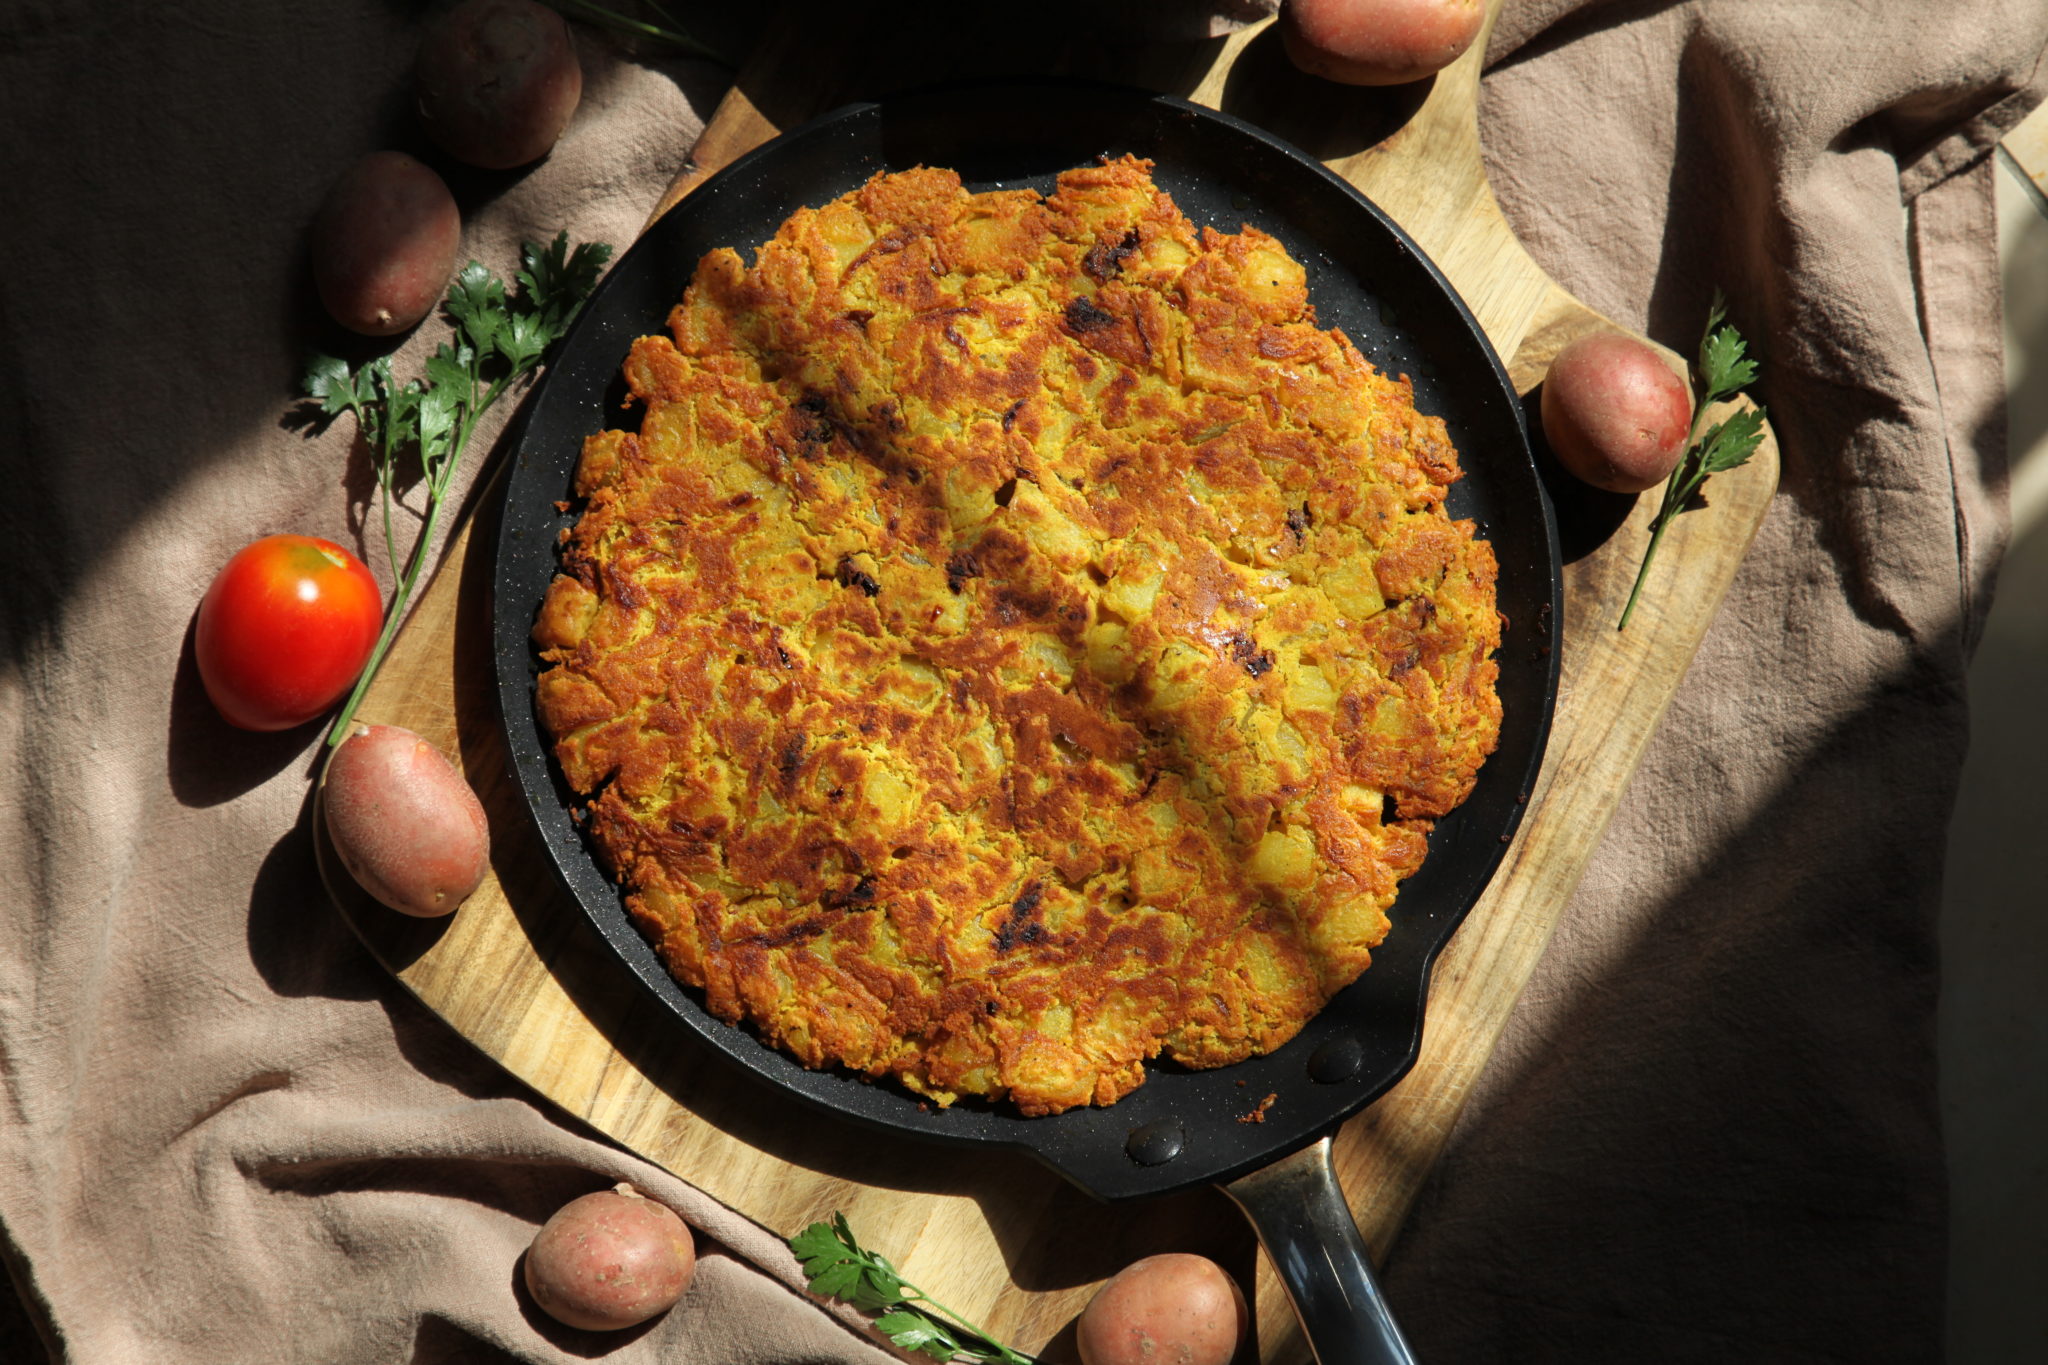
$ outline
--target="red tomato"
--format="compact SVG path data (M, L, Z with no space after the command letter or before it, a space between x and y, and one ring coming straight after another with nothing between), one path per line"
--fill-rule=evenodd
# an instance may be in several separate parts
M242 729L265 731L289 729L324 714L345 695L362 671L380 633L383 613L380 589L367 567L346 549L320 538L275 534L250 544L230 559L211 584L199 609L195 634L196 662L208 695L224 718Z

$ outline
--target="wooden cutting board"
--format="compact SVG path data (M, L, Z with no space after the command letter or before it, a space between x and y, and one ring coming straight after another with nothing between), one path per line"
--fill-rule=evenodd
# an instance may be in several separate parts
M489 611L495 515L488 488L416 607L359 713L364 720L408 726L457 756L491 816L493 875L451 920L418 922L382 910L338 873L327 880L338 904L375 955L452 1026L546 1098L781 1235L842 1209L861 1236L928 1292L1021 1348L1071 1354L1071 1321L1101 1280L1140 1254L1178 1248L1212 1255L1254 1288L1263 1360L1295 1360L1305 1353L1286 1300L1242 1219L1213 1191L1107 1208L1028 1161L890 1140L801 1108L716 1060L638 996L547 866L507 763L493 696ZM1564 681L1541 782L1504 865L1435 968L1420 1062L1389 1094L1342 1129L1334 1145L1339 1175L1367 1241L1382 1257L1444 1142L1765 512L1777 484L1777 449L1769 437L1749 466L1714 479L1711 505L1676 521L1627 633L1615 626L1642 554L1656 495L1623 499L1562 483L1554 487L1567 546ZM951 76L1065 72L1175 93L1257 123L1314 153L1398 219L1455 283L1526 393L1565 341L1611 324L1571 298L1534 264L1506 226L1481 167L1476 120L1480 43L1432 82L1391 90L1357 90L1303 78L1288 65L1270 26L1211 40L1138 46L1069 33L982 35L951 28L912 47L808 7L768 31L656 214L745 150L835 104Z

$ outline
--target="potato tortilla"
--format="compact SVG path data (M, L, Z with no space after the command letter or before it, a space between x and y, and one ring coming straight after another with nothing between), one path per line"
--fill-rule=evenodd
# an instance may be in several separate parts
M793 214L750 266L730 248L707 254L665 335L636 341L624 370L642 422L587 439L575 490L587 501L533 632L546 662L537 703L594 844L670 970L726 1021L744 1021L809 1066L843 1065L947 1104L965 1095L1010 1101L1028 1116L1114 1101L1140 1084L1149 1058L1213 1067L1277 1048L1368 965L1401 881L1422 863L1430 822L1463 801L1498 736L1496 569L1490 546L1442 508L1459 463L1440 420L1417 413L1408 381L1379 374L1339 332L1318 328L1300 266L1265 232L1197 229L1151 181L1149 162L1128 158L1064 172L1055 191L966 192L953 172L923 168L879 176L835 202Z

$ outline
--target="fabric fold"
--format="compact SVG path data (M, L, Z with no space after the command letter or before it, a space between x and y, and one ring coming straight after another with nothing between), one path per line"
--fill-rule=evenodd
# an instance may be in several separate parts
M337 339L316 323L301 234L328 183L369 149L421 146L405 92L418 15L383 4L271 13L209 0L176 8L17 6L1 17L0 445L9 479L0 638L0 882L13 892L0 920L0 1252L31 1321L0 1325L0 1355L94 1361L876 1362L892 1358L858 1323L810 1302L779 1238L531 1097L404 992L355 941L320 889L304 824L319 735L233 733L211 713L190 659L191 615L214 571L241 545L273 530L321 534L385 564L370 464L345 421L313 434L290 421L299 357ZM1965 743L1962 678L2005 538L1995 260L1985 150L2041 97L2048 13L2030 0L1945 5L1509 2L1494 32L1481 116L1489 172L1510 222L1553 277L1597 309L1688 353L1716 286L1756 350L1785 461L1782 492L1388 1267L1393 1304L1425 1360L1925 1360L1939 1354L1944 1195L1932 1041L1941 838ZM555 153L523 173L455 176L465 254L507 273L524 238L628 241L688 153L730 74L705 62L638 60L585 32L585 103ZM569 1198L626 1179L680 1210L705 1238L697 1286L668 1317L612 1340L561 1330L525 1300L515 1266L541 1220ZM1159 33L1200 36L1259 12L1261 0L1166 7ZM443 333L429 323L395 352L408 376ZM509 413L480 434L458 497Z

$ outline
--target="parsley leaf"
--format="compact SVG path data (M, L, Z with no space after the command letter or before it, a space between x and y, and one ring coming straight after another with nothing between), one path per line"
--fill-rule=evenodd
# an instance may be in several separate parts
M381 356L352 369L345 361L318 354L309 360L302 382L303 394L319 406L315 426L322 427L344 413L351 414L376 463L386 543L396 584L381 633L368 662L328 736L328 745L338 745L391 644L425 563L455 473L478 420L509 388L536 369L553 343L566 331L599 279L612 248L603 243L584 243L570 251L566 233L560 233L547 248L525 243L516 293L479 262L469 262L450 283L442 313L456 332L425 361L423 376L398 387L392 380L389 356ZM417 462L428 503L420 535L402 566L393 531L392 508L400 463L408 454Z
M474 351L483 352L491 349L492 340L506 313L506 295L502 282L478 262L471 261L457 274L448 291L445 307L448 316Z
M1703 473L1708 475L1738 468L1748 460L1760 443L1763 418L1761 410L1752 408L1738 413L1724 422L1716 423L1701 439L1702 450L1701 465Z
M792 1251L803 1264L810 1292L850 1303L863 1311L879 1314L874 1324L895 1346L944 1362L959 1360L982 1365L1038 1365L1034 1358L1004 1346L904 1281L888 1259L859 1245L842 1213L834 1212L830 1222L815 1222L787 1240Z
M1758 369L1736 327L1724 324L1725 302L1716 290L1703 334L1693 379L1695 394L1693 422L1686 449L1666 482L1661 506L1651 524L1651 538L1617 628L1625 629L1665 531L1677 516L1704 504L1701 495L1706 480L1714 474L1736 469L1746 463L1761 443L1765 414L1761 407L1747 408L1707 427L1708 407L1733 397L1754 382Z
M733 58L691 33L678 18L657 0L643 0L643 8L654 12L655 22L624 13L593 0L543 0L563 15L615 33L637 45L643 43L667 49L675 54L704 57L729 67L738 65Z
M845 1257L845 1250L832 1225L820 1222L812 1224L788 1240L791 1251L805 1263L810 1274L810 1263L814 1261L831 1263ZM835 1214L835 1220L843 1221L843 1215Z
M951 1361L961 1348L959 1342L937 1322L914 1311L896 1310L876 1318L875 1327L889 1337L892 1343L903 1349L923 1352L940 1361Z
M306 395L319 401L322 416L329 419L345 412L354 413L366 442L374 447L379 444L381 411L378 406L389 384L389 361L382 356L353 372L343 360L316 354L309 363L304 382Z
M536 300L535 312L544 328L558 334L594 287L609 253L609 246L585 244L569 253L565 232L544 249L527 242L522 249L522 265L517 276L524 298Z
M1701 367L1709 402L1718 401L1733 395L1753 383L1757 372L1756 362L1745 357L1746 346L1739 334L1732 326L1724 326L1709 336L1703 345Z

